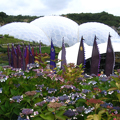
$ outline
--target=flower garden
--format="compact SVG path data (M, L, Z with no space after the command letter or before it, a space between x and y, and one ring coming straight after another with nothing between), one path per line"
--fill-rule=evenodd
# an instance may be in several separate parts
M55 72L51 70L46 62L38 64L30 64L27 70L23 72L21 69L14 68L7 66L0 67L0 120L75 120L73 119L80 120L119 120L120 118L120 75L119 77L120 69L116 70L114 75L110 75L109 77L104 76L89 75L85 74L82 65L76 66L72 63L65 66L65 70L61 70L57 67Z

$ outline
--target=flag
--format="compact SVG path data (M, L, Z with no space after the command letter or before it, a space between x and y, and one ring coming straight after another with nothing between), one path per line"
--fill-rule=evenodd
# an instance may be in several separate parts
M54 62L55 58L55 49L52 41L51 39L51 43L50 56L50 69L52 69L52 70L56 67L56 63Z
M40 40L39 49L39 55L40 53L39 60L39 65L42 61L42 57L41 46L41 42Z
M15 50L13 43L12 46L12 54L13 66L15 68L17 68L17 57L16 48Z
M41 42L40 40L39 48L39 52L41 55Z
M13 68L13 51L11 49L11 65Z
M36 48L36 52L35 55L37 56L38 55L37 50Z
M77 62L77 66L78 65L82 64L84 68L85 66L85 54L83 40L84 40L82 35L79 48L78 53Z
M108 40L106 54L106 58L105 69L105 73L107 76L111 76L109 75L112 74L114 69L115 61L115 56L113 48L111 42L111 37L109 33Z
M66 65L66 53L64 41L64 37L63 39L62 44L62 48L61 61L62 59L61 64L61 69L65 70L64 69L64 65Z
M16 60L17 64L17 68L19 68L19 51L17 46L16 49L15 48L17 55L17 62Z
M8 51L8 56L9 66L10 64L10 56L9 51L10 53L9 45L8 43L7 53Z
M91 67L90 74L93 74L98 75L100 63L100 56L97 44L96 40L96 36L95 35L93 46L92 52L91 63Z
M29 64L33 62L32 58L33 59L31 48L29 43Z
M22 59L22 70L25 71L26 67L25 62L25 58L26 54L24 48L24 43L23 41L23 46Z
M32 59L32 63L34 63L35 57L34 58L35 54L34 51L34 47L32 47L32 57L33 55Z
M24 53L25 61L25 69L27 66L28 63L29 65L29 53L27 45Z
M20 47L20 45L18 45L17 48L17 53L18 57L17 55L18 59L18 68L22 68L22 53Z

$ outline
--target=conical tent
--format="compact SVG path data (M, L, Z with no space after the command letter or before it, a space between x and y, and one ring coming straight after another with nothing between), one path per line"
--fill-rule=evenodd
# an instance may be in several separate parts
M85 68L85 53L83 41L84 40L82 35L79 48L78 53L77 61L77 65L78 65L82 64Z
M114 69L115 61L115 56L113 48L111 42L111 37L109 33L107 46L106 55L106 60L105 69L105 73L107 76L111 76L109 75L112 74Z
M100 56L97 44L96 40L96 36L95 35L93 46L92 54L91 61L91 65L90 74L93 74L98 75L100 63Z

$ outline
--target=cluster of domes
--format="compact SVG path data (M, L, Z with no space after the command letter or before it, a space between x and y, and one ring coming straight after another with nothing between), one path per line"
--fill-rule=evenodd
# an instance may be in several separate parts
M28 41L34 41L39 42L40 40L43 44L50 45L50 43L51 39L52 39L55 46L61 47L62 45L62 40L64 36L64 42L71 46L80 41L82 35L85 40L85 43L88 45L92 46L93 44L95 34L96 35L98 39L98 44L107 42L109 33L112 37L112 41L117 42L119 42L120 38L117 32L109 26L102 23L94 22L82 23L84 24L79 25L75 22L65 17L59 16L44 16L46 17L41 17L37 19L36 19L29 23L21 22L15 22L7 24L1 27L0 28L0 34L10 34L8 35L13 36L16 38Z

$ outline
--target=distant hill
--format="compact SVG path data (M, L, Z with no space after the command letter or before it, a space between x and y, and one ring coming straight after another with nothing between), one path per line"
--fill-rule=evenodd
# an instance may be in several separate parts
M67 17L68 18L78 23L79 24L81 24L87 22L100 22L106 24L110 26L114 29L120 34L120 28L119 30L120 22L120 16L115 16L106 12L102 11L104 12L98 13L76 13L62 14L61 16ZM19 15L15 16L11 15L7 15L6 13L2 12L0 12L0 24L1 26L7 24L7 23L16 22L28 22L28 23L32 21L37 18L42 17L44 16L31 16L27 15L25 16Z

